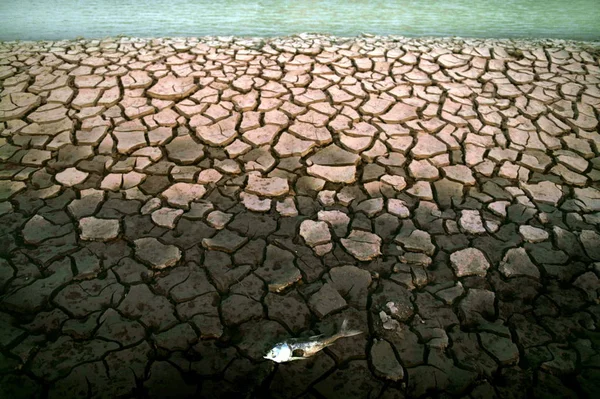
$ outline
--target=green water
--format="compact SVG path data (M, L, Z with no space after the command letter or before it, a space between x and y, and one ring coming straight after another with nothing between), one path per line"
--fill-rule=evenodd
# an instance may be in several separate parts
M120 35L147 37L200 36L212 35L217 36L275 36L306 32L328 33L343 36L352 36L362 33L402 35L407 36L447 36L508 38L521 37L542 37L584 40L600 40L600 0L399 0L395 1L377 0L273 0L251 1L221 0L95 0L0 0L0 40L42 40L71 39L76 37L97 38Z

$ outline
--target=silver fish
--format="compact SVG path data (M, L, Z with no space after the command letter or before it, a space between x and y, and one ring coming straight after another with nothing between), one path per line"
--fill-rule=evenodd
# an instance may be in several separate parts
M297 360L306 359L314 355L326 347L331 345L340 338L353 336L364 333L361 331L348 329L347 320L344 320L339 332L329 337L322 335L313 336L307 339L293 338L287 340L276 344L267 354L264 358L278 363L282 363Z

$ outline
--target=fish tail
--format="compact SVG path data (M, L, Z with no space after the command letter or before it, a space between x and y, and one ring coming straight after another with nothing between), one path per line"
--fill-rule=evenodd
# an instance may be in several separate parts
M348 320L344 319L340 330L337 336L341 338L342 337L350 337L358 335L363 333L362 331L358 330L352 330L348 328Z

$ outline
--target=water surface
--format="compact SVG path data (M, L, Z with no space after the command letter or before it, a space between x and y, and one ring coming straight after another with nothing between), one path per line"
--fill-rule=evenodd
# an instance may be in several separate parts
M600 40L600 0L329 0L138 0L0 0L0 40L41 40L72 39L77 37L94 38L121 35L147 37L225 35L252 36L273 36L307 32L328 33L343 36L352 36L363 33L422 36L503 37L544 37L586 40Z

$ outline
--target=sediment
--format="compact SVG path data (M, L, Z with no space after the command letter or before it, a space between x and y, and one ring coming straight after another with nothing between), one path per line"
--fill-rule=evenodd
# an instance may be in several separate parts
M591 397L599 391L600 253L600 43L555 40L493 40L362 36L351 38L306 34L283 38L216 37L155 39L121 38L44 42L0 42L0 397L300 397L304 398L501 397ZM342 339L309 360L277 365L263 358L272 345L287 338L335 333L344 320L365 334Z

